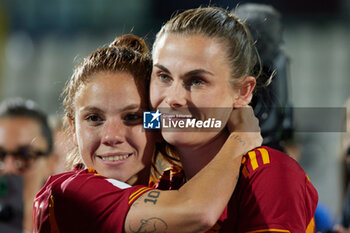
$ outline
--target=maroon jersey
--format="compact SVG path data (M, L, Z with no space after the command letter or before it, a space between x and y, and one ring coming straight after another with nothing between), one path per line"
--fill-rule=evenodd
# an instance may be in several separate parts
M315 212L318 200L318 196L316 190L303 170L296 161L285 154L281 152L268 147L261 147L248 152L243 158L238 182L232 197L220 219L210 232L230 233L235 232L247 232L251 233L256 232L315 232L314 220L313 217ZM166 171L165 174L159 184L158 188L165 189L166 183L173 187L166 187L173 189L174 186L180 186L177 181L185 181L181 176L182 172L175 172Z
M50 177L45 185L37 195L34 201L33 215L34 225L34 233L68 233L72 232L77 233L94 233L98 232L119 233L123 232L125 218L130 207L135 200L151 188L140 186L130 186L122 182L113 179L109 179L98 174L92 169L85 170L77 170L60 174Z

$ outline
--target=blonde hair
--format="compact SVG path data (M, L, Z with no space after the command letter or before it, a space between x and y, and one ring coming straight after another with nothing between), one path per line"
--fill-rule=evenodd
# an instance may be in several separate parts
M249 31L242 21L235 15L224 9L217 7L201 7L193 9L187 10L171 18L161 29L157 34L155 42L152 49L155 50L159 40L164 34L169 33L178 34L186 36L197 34L210 38L216 39L224 45L224 46L228 61L231 67L231 77L230 81L233 87L238 83L241 78L251 75L258 77L261 72L261 66L259 57L253 42L252 37ZM259 61L260 67L257 72L255 68L258 60Z

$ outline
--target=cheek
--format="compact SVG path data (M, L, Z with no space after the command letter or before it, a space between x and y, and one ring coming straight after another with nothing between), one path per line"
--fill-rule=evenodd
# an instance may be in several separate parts
M191 100L193 104L197 107L202 108L211 108L220 107L218 108L232 107L234 102L234 98L233 94L231 90L227 88L221 88L217 88L209 89L205 91L201 92L193 92L191 95Z
M142 164L149 165L151 162L152 157L155 143L152 136L142 132L142 131L141 127L140 129L135 129L132 134L130 134L131 137L129 138L130 142L137 151L138 153L138 160L143 162L142 163Z
M90 154L93 153L94 149L94 148L98 146L98 138L97 140L98 134L96 133L89 132L89 130L82 127L77 126L76 130L77 144L80 153L84 160L88 158L90 158Z
M153 108L157 108L160 104L162 100L163 97L161 88L153 81L151 81L150 90L150 99L151 107Z
M217 106L228 107L232 107L235 101L235 93L231 87L229 86L225 86L221 88L217 90L216 89L216 93L214 96L215 102L219 103L218 104Z

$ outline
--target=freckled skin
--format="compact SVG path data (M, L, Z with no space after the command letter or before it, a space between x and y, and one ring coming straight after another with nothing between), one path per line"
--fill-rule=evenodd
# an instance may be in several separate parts
M73 129L74 139L75 143L78 148L83 160L87 167L96 169L102 175L132 184L139 183L147 183L154 148L154 144L151 133L145 133L142 129L142 109L146 106L145 100L142 100L132 76L126 73L109 73L101 72L94 75L88 83L80 89L76 95L75 104L75 123ZM99 156L116 155L131 155L128 158L114 163L103 161ZM136 114L139 118L135 120L127 118L130 116L134 117Z

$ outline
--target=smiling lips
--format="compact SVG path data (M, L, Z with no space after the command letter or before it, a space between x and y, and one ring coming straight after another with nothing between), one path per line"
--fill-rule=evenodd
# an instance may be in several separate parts
M102 159L104 161L108 161L112 162L119 161L126 159L132 155L132 153L128 154L122 155L116 155L100 156L96 156Z

